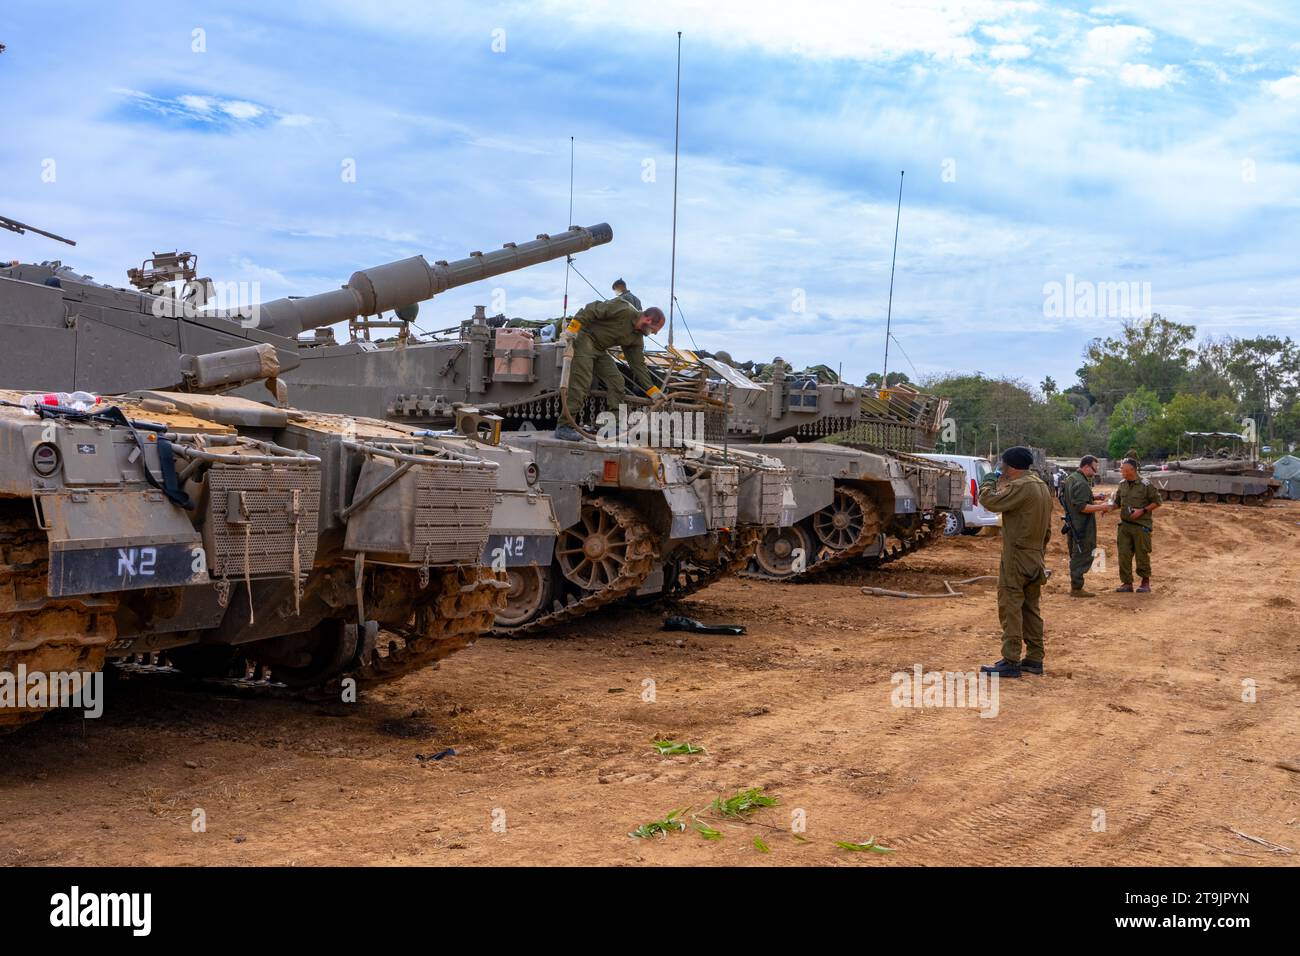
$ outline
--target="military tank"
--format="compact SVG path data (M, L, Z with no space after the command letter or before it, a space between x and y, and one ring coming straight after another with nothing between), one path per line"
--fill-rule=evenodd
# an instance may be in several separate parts
M149 362L163 362L182 348L200 353L255 341L275 347L295 404L324 412L381 419L424 430L449 428L466 405L497 417L505 433L502 446L533 454L540 485L553 499L562 534L554 553L512 554L506 569L510 593L498 627L502 634L530 634L632 594L687 593L743 563L762 530L779 524L787 513L788 477L780 463L763 454L727 449L692 431L689 448L566 443L552 438L544 408L557 408L563 347L489 321L483 309L454 329L454 338L423 337L411 329L421 301L451 287L585 250L612 240L610 226L601 224L432 265L419 256L356 273L341 290L263 304L245 316L210 309L209 280L198 279L195 258L189 253L156 254L129 274L137 293L103 286L54 262L1 269L0 304L9 296L13 320L0 325L0 343L11 344L19 367L35 360L33 340L76 351L79 356L41 386L108 389L130 377L149 382ZM350 340L339 343L328 326L347 321ZM264 393L250 385L238 394L260 398ZM372 334L395 329L390 338L372 341Z
M275 372L275 350L264 345L188 359L181 390L143 390L72 408L16 391L0 392L0 426L10 452L0 473L0 537L7 631L0 646L0 671L35 673L92 673L113 660L165 659L192 676L234 676L258 667L263 680L303 691L326 691L350 677L361 688L396 679L462 648L489 630L505 596L505 550L552 546L557 528L528 453L486 446L478 437L423 432L389 423L278 407L204 390ZM14 726L40 713L37 709L0 710L0 727Z
M767 531L748 570L749 575L786 580L820 573L851 560L874 566L893 561L941 537L949 513L960 511L966 486L963 472L909 453L932 448L948 403L903 384L881 392L844 383L826 365L796 373L780 357L760 366L760 381L751 380L724 352L700 360L709 373L699 381L687 375L677 390L703 389L726 396L735 407L726 420L727 436L748 450L759 450L782 460L792 469L797 502L791 526Z
M1194 447L1200 446L1200 453L1187 458L1170 460L1161 468L1143 469L1144 477L1163 494L1166 500L1213 504L1218 503L1259 505L1273 498L1283 484L1273 477L1273 467L1244 453L1244 437L1235 433L1213 432L1185 432L1184 437L1190 439Z

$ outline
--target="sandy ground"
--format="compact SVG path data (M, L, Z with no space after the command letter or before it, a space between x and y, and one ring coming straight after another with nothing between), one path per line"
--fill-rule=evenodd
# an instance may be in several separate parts
M1045 594L1049 675L1001 682L996 718L970 708L892 707L894 671L971 669L998 656L994 592L986 584L953 601L911 601L863 596L863 584L939 592L943 581L996 571L998 539L952 539L878 572L845 571L826 583L785 585L729 579L686 601L687 614L749 627L743 638L661 632L662 611L610 612L540 641L489 640L351 707L195 693L133 681L117 685L104 718L88 721L62 714L0 741L0 864L921 864L1296 864L1300 859L1300 775L1277 765L1300 755L1300 502L1276 502L1264 508L1170 504L1158 513L1153 595L1115 595L1114 518L1102 519L1109 567L1089 580L1102 595L1088 602L1068 598L1064 548L1056 538L1050 563L1058 572ZM723 833L711 842L692 830L646 841L628 837L632 828L684 806ZM743 823L719 821L709 801L753 786L780 800ZM657 736L689 741L708 753L664 758L650 746ZM834 844L873 837L895 853L850 852ZM1273 852L1228 828L1293 849ZM420 758L450 747L457 755L438 761ZM201 809L207 832L192 831Z

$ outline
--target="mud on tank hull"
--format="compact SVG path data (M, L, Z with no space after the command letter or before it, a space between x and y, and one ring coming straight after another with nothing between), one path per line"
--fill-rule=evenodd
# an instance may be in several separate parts
M395 679L453 652L489 630L505 587L481 562L492 529L499 465L470 453L465 442L424 439L385 423L299 413L235 399L153 391L104 403L88 414L34 413L10 405L0 409L0 436L6 452L0 464L0 616L0 672L93 674L111 660L165 659L192 676L241 676L254 665L269 679L303 690L325 693L351 677L359 688ZM41 716L43 708L0 708L0 729ZM19 393L0 393L0 398L17 403Z
M790 522L792 501L787 470L768 456L707 445L692 451L561 441L548 432L516 432L503 436L506 444L531 451L536 458L542 486L551 497L561 529L553 563L513 575L509 608L498 617L497 634L526 637L626 598L679 597L744 566L764 529Z

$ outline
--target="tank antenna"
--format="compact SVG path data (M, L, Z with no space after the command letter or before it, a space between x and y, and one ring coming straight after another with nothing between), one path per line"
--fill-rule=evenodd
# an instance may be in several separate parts
M892 297L898 238L901 215L901 202L904 171L900 171L900 181L898 203L896 214L896 226L893 249L893 256L891 260L891 273L887 311L887 321L884 363L880 388L882 392L888 388L887 378L889 347L889 340L891 333L892 307Z
M668 332L668 347L673 348L674 331L675 279L675 259L677 218L678 164L680 133L680 87L681 65L681 44L682 32L678 30L675 127L672 232L672 245L670 271L670 308Z
M571 134L570 140L571 152L570 159L570 179L569 212L568 222L571 228L573 221L574 172L574 138ZM568 293L569 280L573 259L572 254L566 256L566 268L563 307L563 317L567 319Z

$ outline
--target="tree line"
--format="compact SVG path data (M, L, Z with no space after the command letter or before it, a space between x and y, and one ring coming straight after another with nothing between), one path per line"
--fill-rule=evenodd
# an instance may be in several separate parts
M1092 339L1085 348L1076 383L1062 390L1049 375L1035 386L1015 378L991 378L979 373L932 377L921 383L927 391L949 398L952 425L939 449L957 454L986 454L993 448L1022 444L1045 448L1051 454L1070 457L1090 453L1121 457L1133 451L1148 461L1190 451L1184 431L1241 433L1253 427L1260 446L1269 446L1273 458L1300 444L1300 349L1291 339L1274 336L1207 338L1197 343L1196 328L1153 314L1149 319L1125 322L1118 336Z

